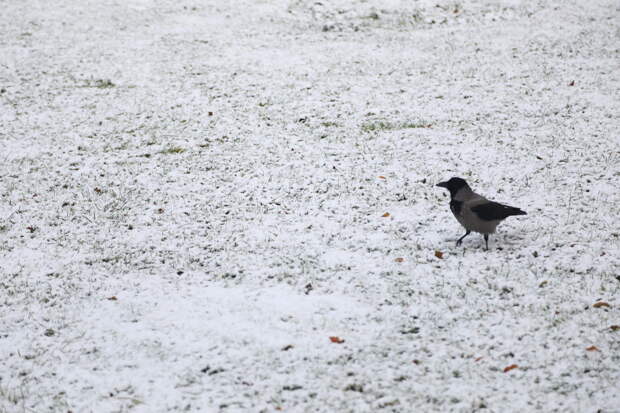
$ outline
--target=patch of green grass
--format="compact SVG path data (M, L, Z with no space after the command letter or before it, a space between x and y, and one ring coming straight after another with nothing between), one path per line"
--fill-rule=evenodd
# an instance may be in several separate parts
M94 87L101 88L111 88L115 86L115 84L109 79L97 79L94 83Z
M186 151L186 149L179 147L170 147L158 152L161 154L177 154L182 153Z
M325 121L321 123L322 126L327 127L335 127L339 126L339 124L335 122L329 121Z
M379 122L375 122L362 124L361 129L365 132L367 132L391 130L395 129L394 124L388 122L378 121Z
M379 121L375 122L371 122L362 124L361 129L365 132L385 131L405 129L418 128L430 128L431 124L423 122L413 122L395 123L383 121Z
M420 128L430 128L432 125L428 123L420 122L406 122L408 123L404 123L401 125L401 129Z
M116 85L109 79L92 79L87 81L85 87L98 88L104 89L109 88L115 87Z

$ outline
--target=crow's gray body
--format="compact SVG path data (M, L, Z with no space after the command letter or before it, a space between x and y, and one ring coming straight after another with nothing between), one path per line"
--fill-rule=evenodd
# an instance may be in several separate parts
M498 219L488 220L483 220L474 213L472 208L489 203L489 200L475 193L468 188L462 188L456 195L450 204L451 210L458 222L467 230L484 234L490 234L495 232L497 225L502 221Z
M488 235L494 233L500 222L509 216L518 215L524 215L527 213L518 208L505 205L489 200L482 196L474 192L464 180L460 178L452 178L448 181L439 183L437 186L443 187L449 190L451 195L450 208L456 219L467 230L466 234L457 241L457 245L460 245L463 239L473 231L483 234L485 240L487 250L488 248Z

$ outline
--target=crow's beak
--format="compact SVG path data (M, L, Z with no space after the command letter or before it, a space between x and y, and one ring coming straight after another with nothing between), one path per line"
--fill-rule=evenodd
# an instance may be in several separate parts
M448 186L447 182L441 182L439 183L435 186L440 187L447 188Z

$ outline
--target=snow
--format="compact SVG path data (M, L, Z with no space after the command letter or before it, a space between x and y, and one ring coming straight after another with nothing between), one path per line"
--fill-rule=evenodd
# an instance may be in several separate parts
M620 255L620 201L618 4L610 1L347 1L71 1L55 4L36 0L3 4L0 31L0 412L322 411L620 411L620 347ZM523 208L529 215L504 221L486 253L481 235L470 235L459 248L453 244L463 232L449 212L447 194L434 183L459 175L487 197Z

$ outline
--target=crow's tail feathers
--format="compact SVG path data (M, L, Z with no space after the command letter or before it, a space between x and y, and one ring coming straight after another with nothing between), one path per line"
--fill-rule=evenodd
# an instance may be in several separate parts
M515 207L508 207L508 216L525 215L527 215L527 213L519 208Z
M477 205L471 208L474 213L478 215L478 217L484 220L490 221L495 220L502 220L510 216L519 215L526 215L526 212L518 208L509 206L495 202L490 201L485 203Z

